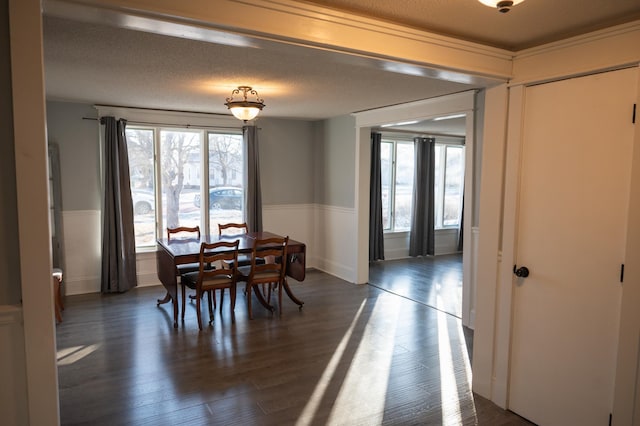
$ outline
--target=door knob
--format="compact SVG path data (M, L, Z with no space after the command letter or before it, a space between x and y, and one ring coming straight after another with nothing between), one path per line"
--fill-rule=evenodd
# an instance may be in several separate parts
M525 278L529 276L529 271L527 267L525 266L523 266L519 268L518 269L516 265L514 265L513 272L517 277Z

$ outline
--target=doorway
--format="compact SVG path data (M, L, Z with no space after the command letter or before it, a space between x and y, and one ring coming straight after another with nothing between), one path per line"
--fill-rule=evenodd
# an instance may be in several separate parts
M357 244L357 260L356 283L369 283L369 235L368 230L369 220L370 154L370 135L372 130L389 123L413 120L420 121L442 116L463 115L464 119L466 155L465 160L464 195L465 208L463 216L462 249L462 289L460 315L464 326L473 328L475 313L475 287L473 269L475 256L472 229L474 225L474 171L477 167L474 163L480 159L475 153L475 113L476 91L469 91L443 97L399 105L392 107L368 111L356 114L356 126L358 130L357 181L356 202L357 218L359 226Z

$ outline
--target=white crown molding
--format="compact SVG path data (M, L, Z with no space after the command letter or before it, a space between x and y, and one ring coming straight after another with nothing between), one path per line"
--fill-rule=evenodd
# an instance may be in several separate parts
M640 31L640 20L611 27L585 34L576 36L547 44L519 51L515 54L514 59L524 59L532 56L544 54L559 50L592 43L596 41L609 39L630 33L635 33Z
M640 61L640 20L620 25L517 52L514 58L513 77L509 85L522 85L543 83L549 81L627 67L637 65Z

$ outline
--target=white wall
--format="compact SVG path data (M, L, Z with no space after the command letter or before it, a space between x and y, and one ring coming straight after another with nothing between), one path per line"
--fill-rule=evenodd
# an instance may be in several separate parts
M384 238L384 252L385 260L403 259L409 257L409 251L410 237L409 232L397 232L393 233L385 233ZM435 256L440 255L458 253L458 229L439 229L435 231L435 247L434 245Z

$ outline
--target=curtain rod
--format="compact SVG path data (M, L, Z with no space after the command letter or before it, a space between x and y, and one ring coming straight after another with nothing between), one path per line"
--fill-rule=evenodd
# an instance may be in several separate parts
M127 120L127 123L138 125L160 126L169 127L193 128L216 129L242 130L242 127L220 126L193 125L189 124L172 124L152 122L137 121L131 120ZM83 120L89 120L98 121L98 118L90 117L82 117ZM262 128L257 128L260 130Z
M230 117L230 114L213 113L193 111L179 110L169 109L155 108L133 107L120 105L100 104L93 104L94 108L107 107L111 108L130 109L128 110L154 111L174 113L206 115L225 117Z
M409 130L397 129L389 130L385 128L376 127L371 129L380 133L392 134L395 133L402 133L411 134L415 136L435 136L457 138L462 139L466 139L466 136L455 135L451 134L444 133L424 132L413 131Z

